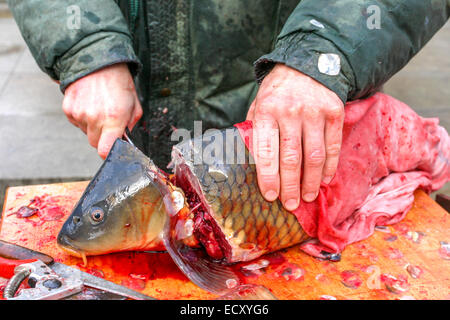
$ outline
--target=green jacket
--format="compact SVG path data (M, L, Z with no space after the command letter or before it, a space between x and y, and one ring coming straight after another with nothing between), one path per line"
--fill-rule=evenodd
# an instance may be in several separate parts
M193 120L203 120L203 130L213 127L222 128L244 120L248 107L257 91L256 79L261 81L276 62L286 64L312 77L334 91L344 101L366 97L375 91L410 60L445 22L450 14L450 0L188 0L76 0L66 1L32 0L7 0L25 40L41 69L53 78L60 81L62 92L72 82L100 68L119 62L127 62L135 77L138 93L144 108L144 117L133 131L133 137L160 166L168 161L171 148L170 136L173 128L193 128ZM70 5L78 6L80 14L79 26L74 29L74 9Z

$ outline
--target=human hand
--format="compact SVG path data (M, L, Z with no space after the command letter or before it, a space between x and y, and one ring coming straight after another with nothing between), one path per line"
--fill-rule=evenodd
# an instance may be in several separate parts
M310 77L298 71L283 64L277 64L264 79L247 115L247 120L252 120L254 125L254 143L253 152L255 160L260 191L267 201L274 201L279 195L284 207L291 211L296 209L300 203L300 193L304 201L309 202L314 201L318 194L321 181L327 184L332 180L337 169L341 145L344 115L344 104L335 93ZM301 178L302 160L303 162L303 173Z
M70 122L81 129L87 135L90 145L97 149L99 156L105 159L116 139L122 137L126 127L131 130L137 122L142 117L142 108L137 96L133 80L126 63L121 63L106 67L77 80L66 88L63 103L63 110Z

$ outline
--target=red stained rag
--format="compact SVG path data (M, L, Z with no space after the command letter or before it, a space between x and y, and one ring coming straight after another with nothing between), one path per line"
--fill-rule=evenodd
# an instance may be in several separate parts
M373 233L375 226L382 226L396 223L403 219L413 203L415 189L420 188L429 193L442 187L450 178L450 139L446 130L438 125L438 118L426 119L421 117L405 104L385 94L378 93L370 98L347 103L345 107L345 118L341 153L337 173L328 186L322 183L318 198L312 203L301 202L299 208L293 212L307 234L315 239L301 245L304 251L316 257L326 258L325 253L340 253L348 244L365 239ZM252 152L252 123L248 121L236 125L248 148Z

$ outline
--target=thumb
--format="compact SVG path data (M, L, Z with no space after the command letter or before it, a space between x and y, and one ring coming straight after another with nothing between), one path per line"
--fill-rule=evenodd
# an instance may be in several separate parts
M109 152L117 138L121 138L122 137L124 132L124 128L120 127L103 127L101 135L99 140L98 147L98 153L101 158L104 159L106 158Z

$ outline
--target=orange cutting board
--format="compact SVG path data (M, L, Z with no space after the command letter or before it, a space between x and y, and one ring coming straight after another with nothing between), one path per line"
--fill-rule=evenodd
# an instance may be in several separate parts
M243 273L247 282L265 285L278 299L450 299L450 251L442 243L450 243L450 215L422 191L416 191L414 205L403 221L395 225L376 230L372 236L365 240L348 246L343 253L340 262L321 261L305 254L295 247L265 256L255 261L238 265L236 269ZM89 182L76 182L8 188L0 228L0 239L15 243L51 255L55 260L141 292L159 299L213 299L218 297L199 288L188 280L177 268L167 253L128 252L89 257L87 266L83 266L81 259L69 256L56 246L56 235ZM20 218L15 213L20 207L29 205L32 199L39 202L39 213L27 218ZM6 280L0 278L0 289ZM255 263L265 268L254 269Z

